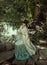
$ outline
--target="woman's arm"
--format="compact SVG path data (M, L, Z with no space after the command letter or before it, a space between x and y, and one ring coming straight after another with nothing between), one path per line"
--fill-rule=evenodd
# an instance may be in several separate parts
M22 33L23 32L18 32L18 36L19 34L21 37Z

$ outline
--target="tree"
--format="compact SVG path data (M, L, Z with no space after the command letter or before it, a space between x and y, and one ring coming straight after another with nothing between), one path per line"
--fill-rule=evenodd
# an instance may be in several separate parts
M33 16L34 4L34 0L0 0L0 21L1 21L5 22L3 21L9 22L7 21L11 22L10 21L14 22L18 21L16 22L21 21L21 18L26 18L30 20L30 18L31 20Z

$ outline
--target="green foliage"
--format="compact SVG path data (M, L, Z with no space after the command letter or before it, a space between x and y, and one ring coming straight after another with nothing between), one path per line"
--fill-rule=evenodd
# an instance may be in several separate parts
M33 12L34 8L34 0L0 0L0 23L1 21L6 22L11 22L9 21L14 22L18 21L16 22L20 21L20 23L22 18L26 18L30 20L31 19L32 19Z

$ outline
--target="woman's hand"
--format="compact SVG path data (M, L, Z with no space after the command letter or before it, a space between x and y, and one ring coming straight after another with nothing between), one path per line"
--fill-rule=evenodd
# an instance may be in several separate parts
M18 32L18 33L21 37L22 33L22 32Z

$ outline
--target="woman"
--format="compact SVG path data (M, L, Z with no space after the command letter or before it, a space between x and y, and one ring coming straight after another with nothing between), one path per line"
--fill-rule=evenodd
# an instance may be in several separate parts
M28 32L27 27L26 27L28 22L27 21L26 19L22 24L19 30L18 29L17 39L16 37L17 40L15 44L15 56L17 60L25 60L29 58L33 55L35 54L36 50L35 46L31 43L28 36Z

